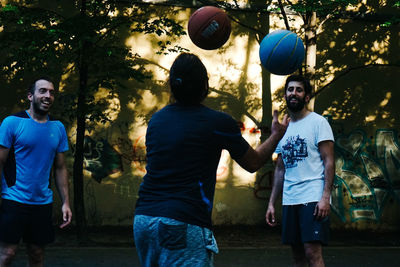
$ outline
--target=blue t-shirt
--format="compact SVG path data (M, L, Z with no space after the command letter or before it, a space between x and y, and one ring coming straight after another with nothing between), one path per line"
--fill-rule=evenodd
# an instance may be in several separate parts
M50 204L53 200L53 194L50 185L50 173L56 153L64 152L68 150L68 142L65 128L61 122L50 118L44 123L38 123L30 117L27 111L23 111L16 114L6 117L1 124L0 129L0 145L10 149L9 154L2 173L2 198L11 200L27 204Z
M211 216L216 180L216 173L222 149L227 149L233 159L240 159L250 147L242 136L237 122L230 116L224 113L212 110L202 105L192 106L186 106L178 104L173 104L165 107L153 115L149 123L146 136L147 164L146 168L147 172L139 189L139 198L136 205L135 214L170 218L192 224L211 228Z

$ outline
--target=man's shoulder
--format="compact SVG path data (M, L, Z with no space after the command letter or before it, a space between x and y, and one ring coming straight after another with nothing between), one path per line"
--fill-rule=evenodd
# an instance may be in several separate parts
M323 116L319 114L314 111L311 111L309 115L311 115L308 117L313 118L325 118Z
M29 117L26 111L19 111L19 112L11 114L9 117L25 118L29 118Z
M12 124L19 123L20 120L21 122L21 119L29 119L29 117L26 111L19 111L21 112L14 113L4 118L1 123L3 126L3 124L6 125Z
M232 116L227 113L226 112L217 110L204 106L204 111L208 113L210 116L222 118L232 118Z
M49 121L53 122L57 122L62 123L60 119L51 115L48 116Z
M64 124L57 118L49 115L49 124L50 122L49 127L51 124L51 127L55 127L61 131L63 131L65 128Z
M190 116L194 115L192 114L197 114L193 116L197 116L201 114L201 116L208 116L212 118L219 118L223 119L228 118L232 118L230 115L222 111L215 110L209 107L202 105L203 104L192 106L187 106L181 105L174 103L176 104L170 104L166 106L154 113L152 117L163 116L171 114L176 115L176 113L185 114L191 114Z
M324 116L317 113L313 111L306 117L310 120L328 122L328 121Z

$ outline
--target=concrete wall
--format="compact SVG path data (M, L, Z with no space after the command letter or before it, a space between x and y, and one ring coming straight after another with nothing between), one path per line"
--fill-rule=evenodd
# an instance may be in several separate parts
M389 63L399 59L399 45L399 36L384 29L368 30L371 26L364 23L345 21L341 22L342 33L336 33L337 21L327 25L319 36L317 65L322 76L319 85L320 89L336 76L340 78L325 88L315 99L315 111L328 117L334 130L336 139L336 177L332 200L332 228L398 230L399 224L400 155L397 129L399 125L398 101L400 96L395 81L399 68L386 66L356 67L376 62ZM130 224L139 186L145 171L145 148L144 143L145 125L141 120L120 116L122 121L132 122L127 131L116 123L90 138L86 160L86 208L90 224L119 225ZM264 223L264 216L272 182L273 163L256 175L245 172L225 152L222 157L217 176L217 188L214 201L213 222L218 225L244 224L251 225ZM209 70L211 87L229 92L240 100L243 89L242 101L254 101L248 113L260 120L260 108L261 69L258 57L258 45L250 35L233 35L225 47L216 51L203 51L193 46L187 37L181 40L181 44L200 56ZM259 143L260 132L240 108L232 103L221 101L218 93L212 93L206 104L214 108L226 111L244 124L243 135L254 146ZM150 113L162 107L168 100L167 92L155 96L144 89L142 101L135 104L134 109ZM143 48L141 54L168 69L175 55L156 57L151 50ZM271 92L281 88L284 78L272 75ZM131 37L132 46L145 45L146 40L141 37ZM166 72L154 67L155 77L161 81L166 79ZM272 18L280 26L280 20ZM240 81L246 75L247 81ZM243 88L233 88L240 84ZM346 75L340 75L350 69Z
M398 135L400 94L398 88L399 66L379 66L359 67L368 64L391 64L400 60L400 36L394 27L388 29L367 21L334 21L326 23L320 30L317 43L318 54L317 59L318 87L323 89L315 100L315 111L326 116L335 131L336 176L332 199L332 227L339 228L386 230L399 230L400 180L400 155ZM111 124L99 125L87 135L85 147L85 201L88 223L92 225L131 225L139 186L145 173L145 140L146 124L150 116L169 101L168 89L165 83L170 65L177 54L155 55L155 38L143 35L126 38L126 44L147 61L146 69L153 74L153 79L143 83L128 81L128 85L141 96L133 101L128 101L129 92L122 91L109 103L117 107ZM243 123L243 134L252 146L259 144L261 133L254 122L262 119L262 88L270 90L274 101L269 103L276 108L282 105L281 91L285 77L271 75L270 84L263 84L262 70L258 56L258 44L252 31L233 23L233 32L228 42L223 48L213 51L206 51L195 47L186 35L178 41L179 45L200 56L209 71L210 85L214 89L206 102L207 106L230 113L234 118ZM217 187L214 201L213 220L216 225L244 224L249 225L264 224L266 207L272 184L273 161L256 174L249 174L230 159L229 154L224 151L217 173ZM71 148L67 155L69 173L72 174L75 129L73 125L67 125ZM253 25L260 26L252 13L241 14L241 19ZM284 28L283 22L276 16L271 16L270 26L274 28ZM186 9L177 16L185 23L193 10ZM55 221L60 219L59 200L56 195ZM230 94L228 98L218 90ZM72 176L70 188L72 197ZM8 107L10 112L16 107Z
M336 155L336 173L335 186L333 194L334 227L341 228L388 230L399 229L400 179L399 137L398 133L400 122L398 103L400 99L400 94L395 80L399 73L399 66L389 65L400 60L399 48L400 41L399 26L388 30L376 23L369 24L358 21L348 22L344 21L335 29L335 22L327 23L324 33L319 40L319 47L324 49L319 50L319 66L329 73L334 72L336 68L344 68L339 73L349 72L337 80L328 86L317 98L315 110L328 116L335 133L336 141L335 151ZM369 66L362 68L356 68L362 65ZM384 65L373 65L377 63Z

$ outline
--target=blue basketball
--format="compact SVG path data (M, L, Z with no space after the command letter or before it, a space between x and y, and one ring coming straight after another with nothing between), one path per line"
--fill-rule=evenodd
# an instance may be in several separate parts
M290 31L286 30L277 30L272 32L265 36L260 45L259 56L260 56L261 64L270 72L277 75L287 75L292 73L301 67L304 57L305 52L303 43L301 39L294 33Z

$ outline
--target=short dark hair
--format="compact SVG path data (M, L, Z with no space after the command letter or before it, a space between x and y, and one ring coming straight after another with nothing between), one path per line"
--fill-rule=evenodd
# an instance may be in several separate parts
M296 82L300 82L303 84L305 92L306 95L310 95L311 97L312 89L309 79L301 75L291 75L286 79L285 86L285 92L286 92L289 82L296 81Z
M52 78L48 76L41 76L41 77L34 79L31 83L28 88L28 93L34 94L36 87L35 89L36 85L36 82L40 80L44 80L49 82L53 84L54 87L55 85Z
M169 80L169 84L173 95L177 102L188 105L195 105L200 103L204 100L208 93L208 77L206 68L199 58L199 57L193 54L189 53L181 53L174 61L170 69Z

